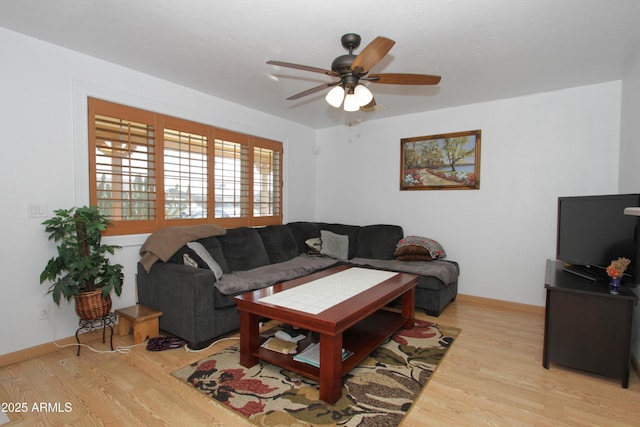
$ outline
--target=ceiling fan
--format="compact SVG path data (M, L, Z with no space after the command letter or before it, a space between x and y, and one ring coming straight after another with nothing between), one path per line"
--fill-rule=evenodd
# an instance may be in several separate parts
M382 84L415 85L437 85L442 77L434 75L398 73L368 74L371 68L381 61L394 45L396 41L383 37L377 37L371 42L356 56L353 51L359 47L361 42L361 37L356 34L350 33L342 36L341 41L343 47L348 50L348 54L339 56L332 62L331 70L279 61L269 60L267 64L291 68L324 74L333 77L338 77L338 81L328 82L288 97L287 100L295 100L322 90L326 88L333 87L327 94L325 98L329 104L337 109L344 103L344 111L357 111L361 108L365 111L372 111L376 104L372 93L361 81Z

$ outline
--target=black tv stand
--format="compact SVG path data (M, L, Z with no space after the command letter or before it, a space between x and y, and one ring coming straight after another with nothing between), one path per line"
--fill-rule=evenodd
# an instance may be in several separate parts
M569 274L560 261L547 260L545 277L546 299L543 365L547 370L552 362L579 370L597 374L620 380L622 387L628 388L631 357L631 337L634 305L638 299L631 290L623 286L619 295L610 295L607 284L592 282L574 274Z

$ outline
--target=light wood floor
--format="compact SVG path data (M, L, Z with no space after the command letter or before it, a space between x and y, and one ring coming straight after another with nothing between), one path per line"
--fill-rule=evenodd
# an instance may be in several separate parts
M462 328L462 332L405 420L404 426L640 426L640 381L635 372L631 374L629 389L622 389L618 381L587 374L554 365L547 371L541 365L544 318L543 308L505 304L460 295L439 318L417 316L446 325ZM241 418L225 410L208 398L180 383L169 374L176 369L198 360L235 341L227 341L203 353L187 353L184 349L151 353L138 346L129 354L99 354L83 349L77 358L72 347L0 368L0 397L15 403L25 402L29 409L15 425L45 425L170 426L199 425L228 426L251 425ZM32 404L57 404L64 411L66 402L70 404L70 412L34 412ZM131 345L132 337L113 338L116 345ZM98 339L94 344L95 348L105 348Z

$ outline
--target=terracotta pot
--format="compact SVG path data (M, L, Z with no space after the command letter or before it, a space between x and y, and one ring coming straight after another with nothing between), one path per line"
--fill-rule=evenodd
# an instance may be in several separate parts
M97 291L87 292L75 296L75 308L76 312L81 319L90 320L100 319L106 316L110 312L112 305L112 301L110 297L111 296L103 297L101 290L95 290Z

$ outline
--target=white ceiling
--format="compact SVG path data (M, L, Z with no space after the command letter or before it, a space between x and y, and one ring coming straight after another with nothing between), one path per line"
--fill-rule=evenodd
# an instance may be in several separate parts
M214 1L198 0L1 0L0 5L0 26L161 78L239 104L315 128L323 128L365 120L387 117L620 79L640 46L640 0L383 0L358 1L252 0ZM340 36L351 31L363 37L360 50L379 34L397 42L390 52L371 72L404 72L442 75L439 86L370 85L382 111L348 113L331 107L323 100L326 90L291 102L284 98L333 79L329 76L267 65L266 60L278 60L329 69L334 58L347 52L340 45Z

